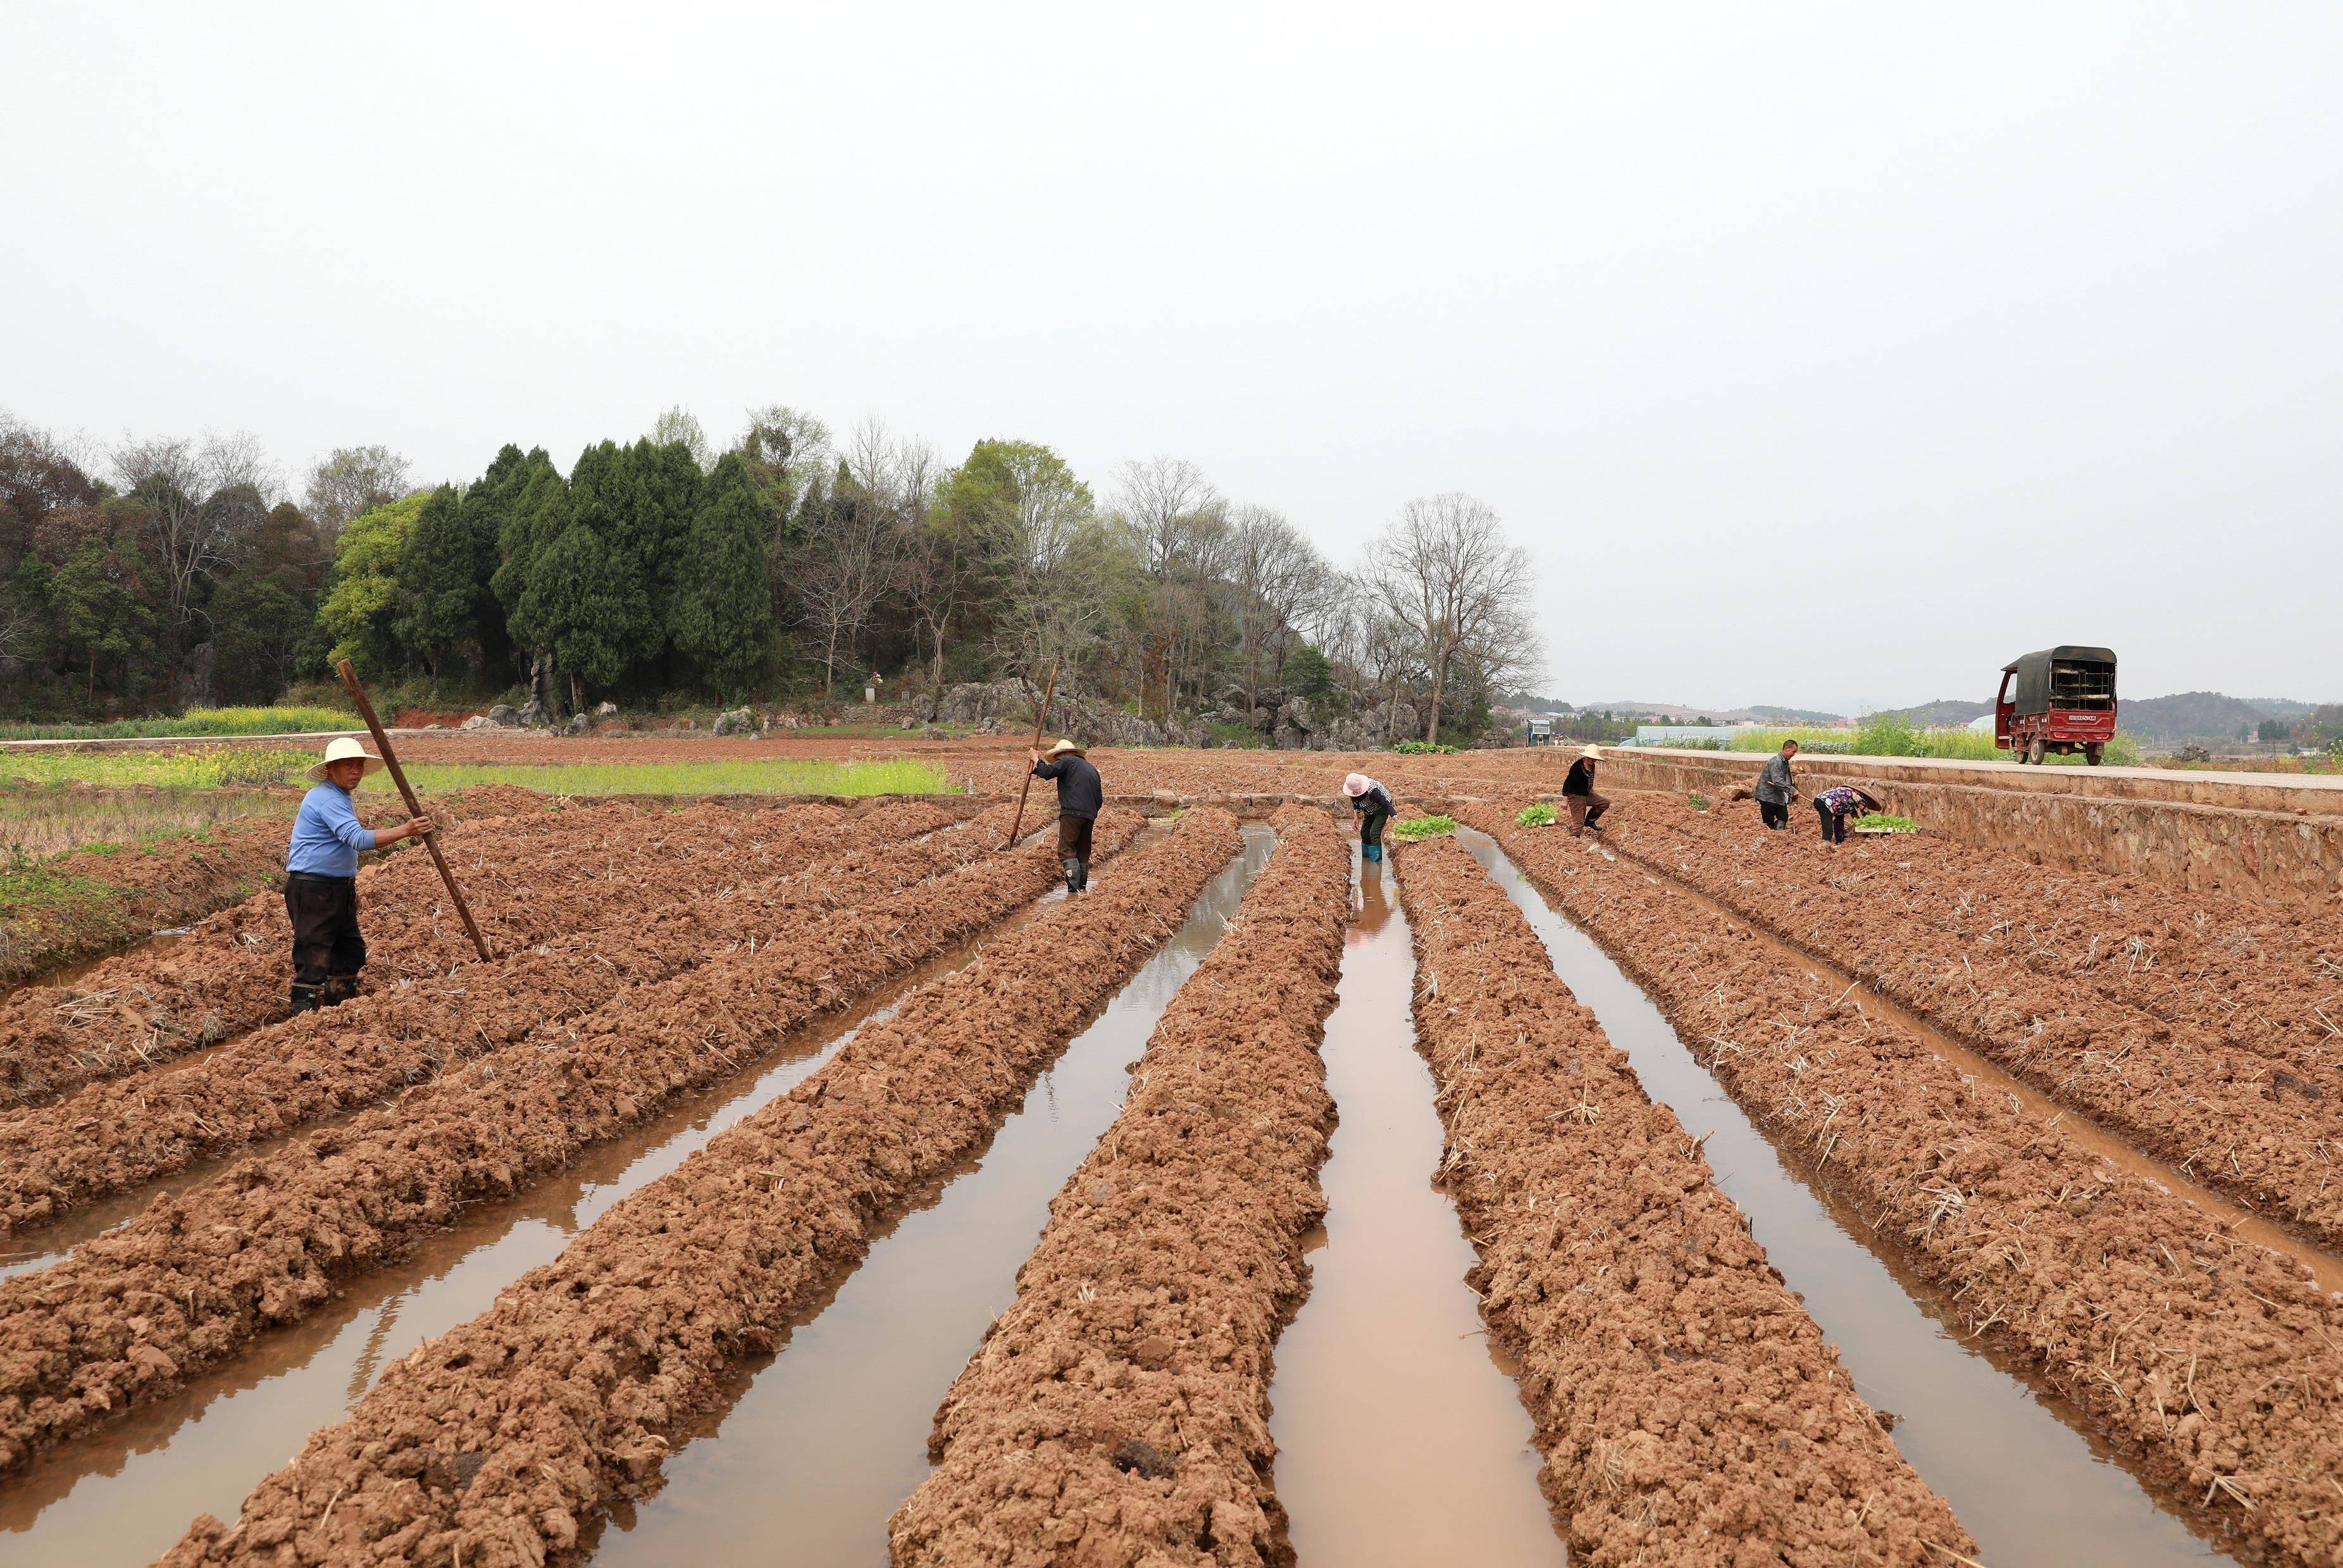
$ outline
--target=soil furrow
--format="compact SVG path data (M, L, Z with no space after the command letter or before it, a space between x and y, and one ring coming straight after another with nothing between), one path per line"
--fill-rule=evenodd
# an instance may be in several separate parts
M1738 1564L1751 1551L1794 1564L1921 1563L1977 1550L1949 1508L1906 1462L1810 1317L1784 1284L1672 1111L1649 1100L1627 1060L1558 978L1526 919L1460 844L1441 839L1399 850L1400 888L1417 945L1417 1041L1432 1064L1449 1145L1442 1171L1483 1260L1471 1277L1493 1335L1523 1364L1522 1389L1547 1462L1540 1480L1567 1531L1574 1563Z
M2343 1058L2343 921L2328 911L2277 912L2267 904L2104 873L2039 865L1932 835L1854 840L1833 855L1806 835L1763 833L1738 804L1695 813L1674 797L1636 796L1613 839L1621 850L1652 858L1720 900L1744 878L1818 899L1803 919L1835 918L1834 895L1858 895L1874 910L1891 904L1902 924L1916 921L1960 938L1973 963L1991 956L2056 982L2071 993L2132 1006L2161 1020L2208 1031L2211 1043L2330 1073Z
M1948 930L1931 905L1953 900L1935 875L1900 868L1930 859L1934 847L1906 842L1825 848L1817 841L1757 832L1772 843L1726 853L1716 829L1704 841L1653 825L1689 812L1660 797L1634 801L1609 841L1621 852L1691 886L1762 930L1835 966L2054 1098L2123 1135L2182 1172L2276 1218L2328 1248L2343 1247L2343 1182L2337 1180L2337 1155L2343 1151L2343 1070L2333 1051L2301 1039L2275 1060L2193 1023L2158 1018L2115 994L2123 988L2044 967L2038 932L2013 925L2014 895L1980 909L1981 932ZM2318 1005L2304 994L2290 998L2307 1019ZM2107 954L2119 970L2127 940ZM1906 893L1922 886L1935 890L1928 900Z
M344 1280L375 1267L478 1199L506 1194L653 1114L673 1094L729 1077L797 1027L1001 920L1058 879L1053 845L1037 844L1011 854L985 853L947 876L791 924L753 950L735 950L671 980L642 987L552 1038L502 1047L379 1110L247 1160L188 1193L161 1195L137 1219L84 1245L52 1268L0 1283L0 1472L18 1465L37 1447L90 1428L114 1411L176 1391L191 1371L217 1362L259 1333L305 1316ZM1101 851L1125 847L1144 825L1133 813L1111 812L1099 822Z
M592 1011L625 990L685 970L732 943L762 940L791 909L826 907L931 877L997 845L1008 819L952 828L953 817L930 805L900 805L855 818L831 812L784 813L763 828L765 850L744 883L699 887L683 898L633 910L602 909L595 928L558 937L492 961L362 994L338 1008L258 1028L196 1062L163 1072L89 1084L54 1105L0 1112L0 1240L74 1207L402 1090L474 1057ZM755 874L777 864L792 868L776 878ZM924 843L902 843L916 834L935 834Z
M202 1518L166 1562L391 1563L462 1559L478 1568L543 1562L574 1548L580 1523L654 1481L673 1425L712 1395L734 1359L771 1346L792 1313L862 1254L873 1230L981 1143L1045 1065L1180 923L1194 899L1239 847L1235 822L1225 812L1191 811L1163 840L1118 864L1089 891L1000 939L973 966L913 994L891 1018L865 1029L821 1070L603 1216L549 1266L525 1275L489 1312L390 1368L349 1420L314 1436L302 1454L252 1493L235 1528ZM1045 846L1018 859L1046 866Z
M1168 1005L1150 1040L1121 1115L1056 1198L1039 1247L1019 1273L1017 1302L997 1320L938 1412L930 1450L938 1466L890 1524L895 1563L1274 1563L1292 1559L1271 1476L1268 1396L1272 1345L1308 1287L1302 1238L1324 1212L1317 1177L1334 1115L1317 1048L1336 994L1349 887L1349 847L1323 811L1290 806L1274 817L1279 847L1219 944Z
M88 1081L143 1071L287 1015L289 930L279 893L270 891L214 914L166 951L129 953L96 967L70 987L26 989L0 1004L0 1103L23 1104L50 1101ZM608 804L456 823L443 845L492 949L506 953L584 923L629 890L649 866L687 860L710 839L746 833L740 814L712 806L669 813ZM474 956L427 853L403 845L360 870L359 893L369 950L368 988L440 972Z
M1735 922L1564 833L1517 829L1509 812L1476 805L1457 814L1496 838L1539 888L1639 982L1741 1106L1780 1142L1804 1150L1882 1241L1946 1293L1964 1329L2026 1357L2147 1481L2209 1529L2318 1568L2343 1563L2343 1301L2321 1294L2299 1263L2237 1240L2169 1190L2094 1160L2063 1135L2055 1116L2039 1121L1960 1072L1900 1026L1867 1016L1854 991L1786 963Z

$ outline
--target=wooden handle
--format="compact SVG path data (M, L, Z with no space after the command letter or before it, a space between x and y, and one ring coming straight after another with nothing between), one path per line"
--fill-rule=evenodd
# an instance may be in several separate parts
M348 659L338 660L337 668L369 730L412 818L422 818L425 814L397 759L393 747ZM456 882L433 832L422 835L423 843L435 863L465 928L483 961L491 961L493 955Z
M1038 750L1046 728L1046 716L1054 694L1054 685L1061 661L1055 659L1048 680L1043 701L1039 711L1033 747ZM1011 834L1001 848L1005 849L1015 846L1021 830L1021 819L1029 797L1033 776L1029 763L1029 769L1025 777L1014 823Z

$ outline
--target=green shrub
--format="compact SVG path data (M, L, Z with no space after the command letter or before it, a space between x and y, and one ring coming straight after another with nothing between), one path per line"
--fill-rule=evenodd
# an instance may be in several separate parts
M1452 817L1443 814L1411 819L1395 824L1390 831L1403 842L1415 842L1433 838L1453 834L1458 826Z
M192 709L177 717L120 721L104 724L0 725L0 740L86 739L234 736L346 730L357 727L353 713L322 707L302 706Z
M1445 755L1456 753L1457 748L1452 745L1412 739L1396 742L1392 749L1395 753L1413 755Z
M1516 814L1516 822L1524 827L1542 827L1554 824L1557 819L1557 809L1552 803L1541 801L1531 804Z

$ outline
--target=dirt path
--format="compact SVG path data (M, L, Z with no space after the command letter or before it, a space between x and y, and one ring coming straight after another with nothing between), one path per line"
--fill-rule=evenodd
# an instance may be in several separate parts
M1495 837L1534 881L1639 981L1742 1105L1779 1141L1806 1150L1882 1241L1902 1247L1911 1267L1957 1302L1962 1330L2025 1354L2145 1479L2212 1530L2306 1564L2333 1564L2343 1553L2343 1497L2334 1480L2343 1461L2343 1303L2321 1294L2298 1264L2232 1238L2170 1191L2090 1158L2057 1128L1972 1082L1901 1028L1866 1015L1858 999L1780 960L1727 918L1700 909L1640 868L1611 861L1564 834L1516 829L1508 812L1479 806L1463 816Z
M254 1491L236 1528L201 1519L166 1562L277 1563L283 1543L345 1563L434 1562L460 1553L477 1567L539 1562L574 1548L580 1524L656 1478L671 1427L709 1397L736 1359L769 1346L794 1312L860 1255L873 1230L987 1137L1048 1060L1180 923L1190 903L1237 849L1236 823L1223 812L1193 811L1159 843L1114 865L1085 895L1001 939L976 965L914 995L893 1018L864 1030L821 1071L602 1217L561 1255L502 1294L495 1309L390 1370L348 1421L314 1436L301 1456Z
M646 877L641 904L597 902L597 923L485 963L366 993L337 1008L261 1027L196 1060L161 1071L87 1085L56 1104L0 1112L0 1241L80 1205L393 1094L532 1033L548 1036L629 988L668 979L730 947L769 937L795 910L816 911L923 880L990 851L1009 828L1008 813L960 826L932 806L892 806L857 818L831 811L786 812L761 827L761 854L738 868L745 881L713 880L736 867L677 866L674 877Z
M192 1371L220 1360L259 1333L303 1317L330 1297L338 1282L377 1266L478 1200L511 1192L587 1148L643 1121L674 1095L733 1075L797 1027L1005 918L1058 879L1053 845L1038 843L1012 853L989 855L940 879L830 911L824 924L795 921L753 952L735 951L670 980L636 989L552 1042L508 1045L350 1122L246 1161L194 1192L160 1198L135 1221L86 1244L52 1268L0 1283L0 1472L19 1466L35 1447L88 1429L125 1407L176 1391ZM1111 813L1099 823L1101 851L1127 845L1143 825L1131 814Z
M2328 1036L2318 1019L2343 1013L2343 979L2323 983L2315 974L2316 946L2277 933L2224 947L2243 933L2225 920L2187 919L2194 896L2161 888L2123 917L2117 879L2100 878L2096 918L2064 910L2007 877L1988 878L1974 851L1948 854L1936 842L1851 843L1834 851L1815 839L1751 831L1746 821L1684 827L1695 814L1661 797L1637 797L1611 837L1614 848L1690 885L1765 931L1838 967L2049 1095L2204 1182L2331 1249L2343 1248L2343 1031ZM2182 1015L2219 1008L2207 997L2231 1001L2258 1023L2229 1037ZM2160 969L2187 978L2177 990L2157 976ZM2254 975L2233 972L2258 953Z
M1976 1550L1946 1503L1912 1472L1808 1315L1783 1285L1674 1113L1649 1101L1628 1063L1558 980L1523 917L1460 844L1441 839L1399 851L1400 881L1418 947L1415 1016L1449 1134L1449 1184L1483 1261L1473 1277L1493 1332L1523 1364L1523 1394L1537 1424L1547 1497L1566 1524L1574 1563L1736 1563L1752 1546L1813 1565L1856 1561L1916 1565Z
M1272 1344L1307 1286L1301 1241L1323 1211L1316 1176L1333 1114L1316 1047L1334 997L1347 901L1349 849L1323 812L1292 807L1276 817L1279 848L1221 943L1166 1010L1138 1066L1123 1113L1061 1191L1038 1248L1019 1274L1019 1293L943 1401L931 1445L937 1466L889 1528L895 1563L1268 1563L1291 1555L1270 1475L1267 1401Z

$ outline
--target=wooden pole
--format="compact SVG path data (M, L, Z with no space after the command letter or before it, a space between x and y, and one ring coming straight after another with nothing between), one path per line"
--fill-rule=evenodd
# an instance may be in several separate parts
M338 660L337 668L367 727L412 818L421 818L424 812L397 760L389 739L348 659ZM423 843L435 863L465 928L483 961L491 961L493 955L452 875L451 870L438 845L436 831L423 836Z
M1033 749L1040 749L1046 725L1046 716L1054 694L1054 687L1060 661L1054 660L1037 720ZM1029 766L1011 832L1002 848L1012 848L1018 841L1021 829L1021 819L1029 797L1033 776Z

